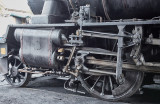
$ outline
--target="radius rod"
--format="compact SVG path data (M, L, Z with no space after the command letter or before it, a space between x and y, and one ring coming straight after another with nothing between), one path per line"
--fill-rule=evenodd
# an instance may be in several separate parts
M160 73L160 67L152 66L137 66L132 64L124 63L122 65L123 70L137 70L147 72ZM107 60L92 59L87 59L86 63L89 64L95 65L104 66L105 69L105 67L108 68L106 67L114 68L115 71L116 66L116 62L107 61Z

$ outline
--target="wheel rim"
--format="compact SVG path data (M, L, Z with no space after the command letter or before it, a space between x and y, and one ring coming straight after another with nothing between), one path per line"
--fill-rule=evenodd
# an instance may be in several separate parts
M6 78L7 82L13 86L17 87L21 87L27 80L29 73L21 72L17 71L20 69L22 69L26 67L26 65L21 62L18 56L11 56L10 58L9 56L8 63L8 74L5 75L5 80Z
M120 85L117 84L114 76L109 75L103 76L97 76L93 75L81 74L80 73L79 78L81 82L83 87L92 95L105 100L114 101L120 100L124 98L129 97L135 93L141 85L141 84L143 80L143 72L135 71L129 71L125 72L125 80L124 84Z

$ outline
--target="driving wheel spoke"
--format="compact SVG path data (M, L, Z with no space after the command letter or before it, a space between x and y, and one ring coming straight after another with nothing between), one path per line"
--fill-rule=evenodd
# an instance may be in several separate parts
M110 89L113 90L113 85L112 80L110 75L109 77L109 81Z
M85 81L93 76L91 75L89 76L84 79Z
M14 64L15 67L17 63L17 59L15 59Z
M15 83L16 78L14 76L12 82L13 83Z
M102 84L103 82L102 87L102 91L100 95L104 95L106 83L106 77L105 75L103 80Z
M93 90L96 85L100 79L102 77L100 76L99 76L96 81L90 89Z
M17 78L18 82L21 82L21 80L19 76Z
M24 79L24 76L20 74L19 75L20 79Z
M9 73L8 77L12 78L12 75L10 74Z
M18 68L22 65L22 61L17 67Z

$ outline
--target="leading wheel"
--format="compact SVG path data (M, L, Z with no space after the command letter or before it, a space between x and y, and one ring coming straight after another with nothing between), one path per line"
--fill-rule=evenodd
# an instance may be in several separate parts
M26 86L29 82L31 78L31 74L29 73L24 72L20 72L17 70L25 68L27 66L21 62L18 56L12 56L8 58L8 66L9 64L8 69L8 74L5 75L5 78L8 83L14 87L22 87Z
M115 78L115 76L109 75L90 75L81 73L79 76L79 80L80 80L83 87L92 95L101 99L111 101L115 101L123 99L129 97L135 93L140 87L142 83L143 79L144 73L139 71L125 71L124 73L123 71L125 78L125 82L121 85L117 84Z

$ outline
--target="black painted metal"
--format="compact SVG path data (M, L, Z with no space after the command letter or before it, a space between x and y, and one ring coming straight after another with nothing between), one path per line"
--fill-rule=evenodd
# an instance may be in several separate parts
M41 15L38 15L32 16L32 24L49 24L53 23L64 22L64 20L69 18L69 10L67 9L68 7L66 6L66 2L62 0L45 0Z
M41 14L44 2L44 0L28 0L28 4L31 10L34 14Z
M20 57L23 63L25 63L29 65L34 66L48 68L52 68L56 69L58 66L58 64L56 60L56 55L57 57L56 50L58 45L60 45L61 41L61 34L62 36L61 30L57 29L49 30L27 29L16 29L14 34L17 41L20 42L21 46L19 52Z
M62 6L61 2L58 1L58 0L45 0L45 3L44 3L43 10L42 10L42 15L58 15L59 16L63 14L60 14L60 11L62 7L61 6ZM60 5L61 5L61 6Z
M51 7L48 6L53 4L51 3L46 3L45 5L45 9L43 9L43 13L42 14L46 13L47 10L49 10L47 13L57 12L63 8L63 10L68 10L68 8L66 6L69 1L71 1L69 7L71 7L75 8L73 9L78 11L80 6L84 6L88 4L92 5L91 6L91 10L96 11L96 15L99 16L105 17L108 19L129 19L134 18L149 19L160 15L160 1L158 0L137 0L68 0L64 1L62 0L58 0L62 3L59 4L55 3L56 4L55 6ZM28 0L29 2L29 6L34 9L33 10L34 13L41 13L38 11L42 11L42 9L41 5L45 4L43 3L45 2L41 2L41 0L37 2L37 0ZM52 2L56 0L49 0L49 2L52 1ZM58 15L60 13L59 11ZM54 7L54 9L52 8Z
M160 10L159 12L160 7L159 4L160 6L160 1L158 0L154 1L156 0L106 0L106 7L108 11L108 13L111 19L125 19L136 18L147 19L152 18L156 16L159 16L160 14Z
M84 6L88 4L92 5L91 6L91 9L95 9L96 7L96 15L98 16L107 17L107 19L127 19L136 18L147 19L155 17L160 15L160 1L158 0L154 1L156 0L71 0L74 8L79 8L79 6Z

